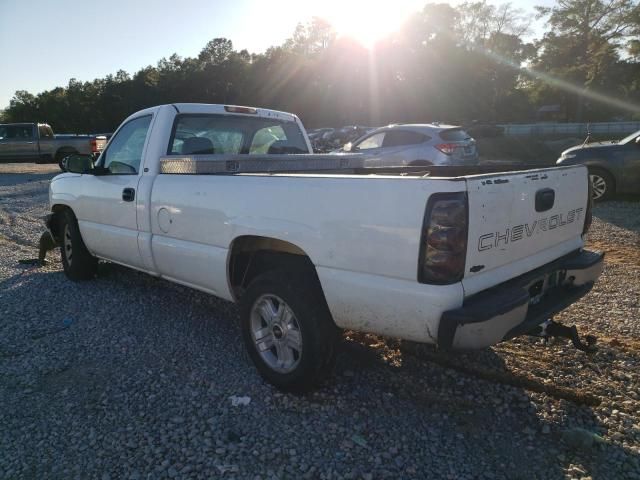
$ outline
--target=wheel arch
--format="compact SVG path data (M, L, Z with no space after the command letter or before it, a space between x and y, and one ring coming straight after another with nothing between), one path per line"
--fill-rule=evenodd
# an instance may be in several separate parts
M54 153L53 157L55 161L60 161L63 157L60 156L64 155L69 155L73 154L78 153L78 149L70 145L65 145L57 148Z
M227 260L227 279L230 291L235 301L239 299L253 279L268 271L280 268L299 270L303 270L314 276L320 286L315 266L309 255L300 247L290 242L273 237L250 235L242 235L234 239L230 245Z

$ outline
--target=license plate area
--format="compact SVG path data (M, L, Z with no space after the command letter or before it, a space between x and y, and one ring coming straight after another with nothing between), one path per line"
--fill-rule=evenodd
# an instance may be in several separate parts
M547 292L563 284L566 277L566 270L557 270L542 276L532 281L528 286L528 290L530 298L529 303L531 305L537 304L543 299Z

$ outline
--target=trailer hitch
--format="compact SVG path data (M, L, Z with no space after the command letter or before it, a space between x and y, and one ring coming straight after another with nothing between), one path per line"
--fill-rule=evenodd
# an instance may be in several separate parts
M530 332L529 335L537 336L547 340L552 337L557 337L566 338L571 340L575 348L585 352L594 352L598 348L596 347L597 337L590 335L586 335L583 342L578 333L577 327L574 325L570 327L554 321L552 319L548 319Z

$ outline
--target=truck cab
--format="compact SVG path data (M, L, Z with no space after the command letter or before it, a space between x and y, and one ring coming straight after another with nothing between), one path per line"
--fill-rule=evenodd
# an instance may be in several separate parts
M39 139L53 139L54 136L50 126L46 124L28 123L16 123L12 124L0 124L0 160L5 161L14 161L18 162L35 161L40 159Z

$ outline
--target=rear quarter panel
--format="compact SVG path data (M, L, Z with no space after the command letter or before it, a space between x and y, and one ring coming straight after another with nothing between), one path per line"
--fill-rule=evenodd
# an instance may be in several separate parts
M159 273L185 283L210 282L205 288L225 298L233 298L226 283L229 248L236 237L247 235L270 237L290 242L304 251L315 265L334 320L341 327L387 334L394 334L420 341L429 341L427 324L434 332L442 311L459 306L463 297L461 285L436 287L419 284L417 280L419 245L426 202L432 193L447 191L465 191L465 181L436 180L415 178L387 178L287 175L233 175L229 176L159 175L154 182L150 205L153 256Z

